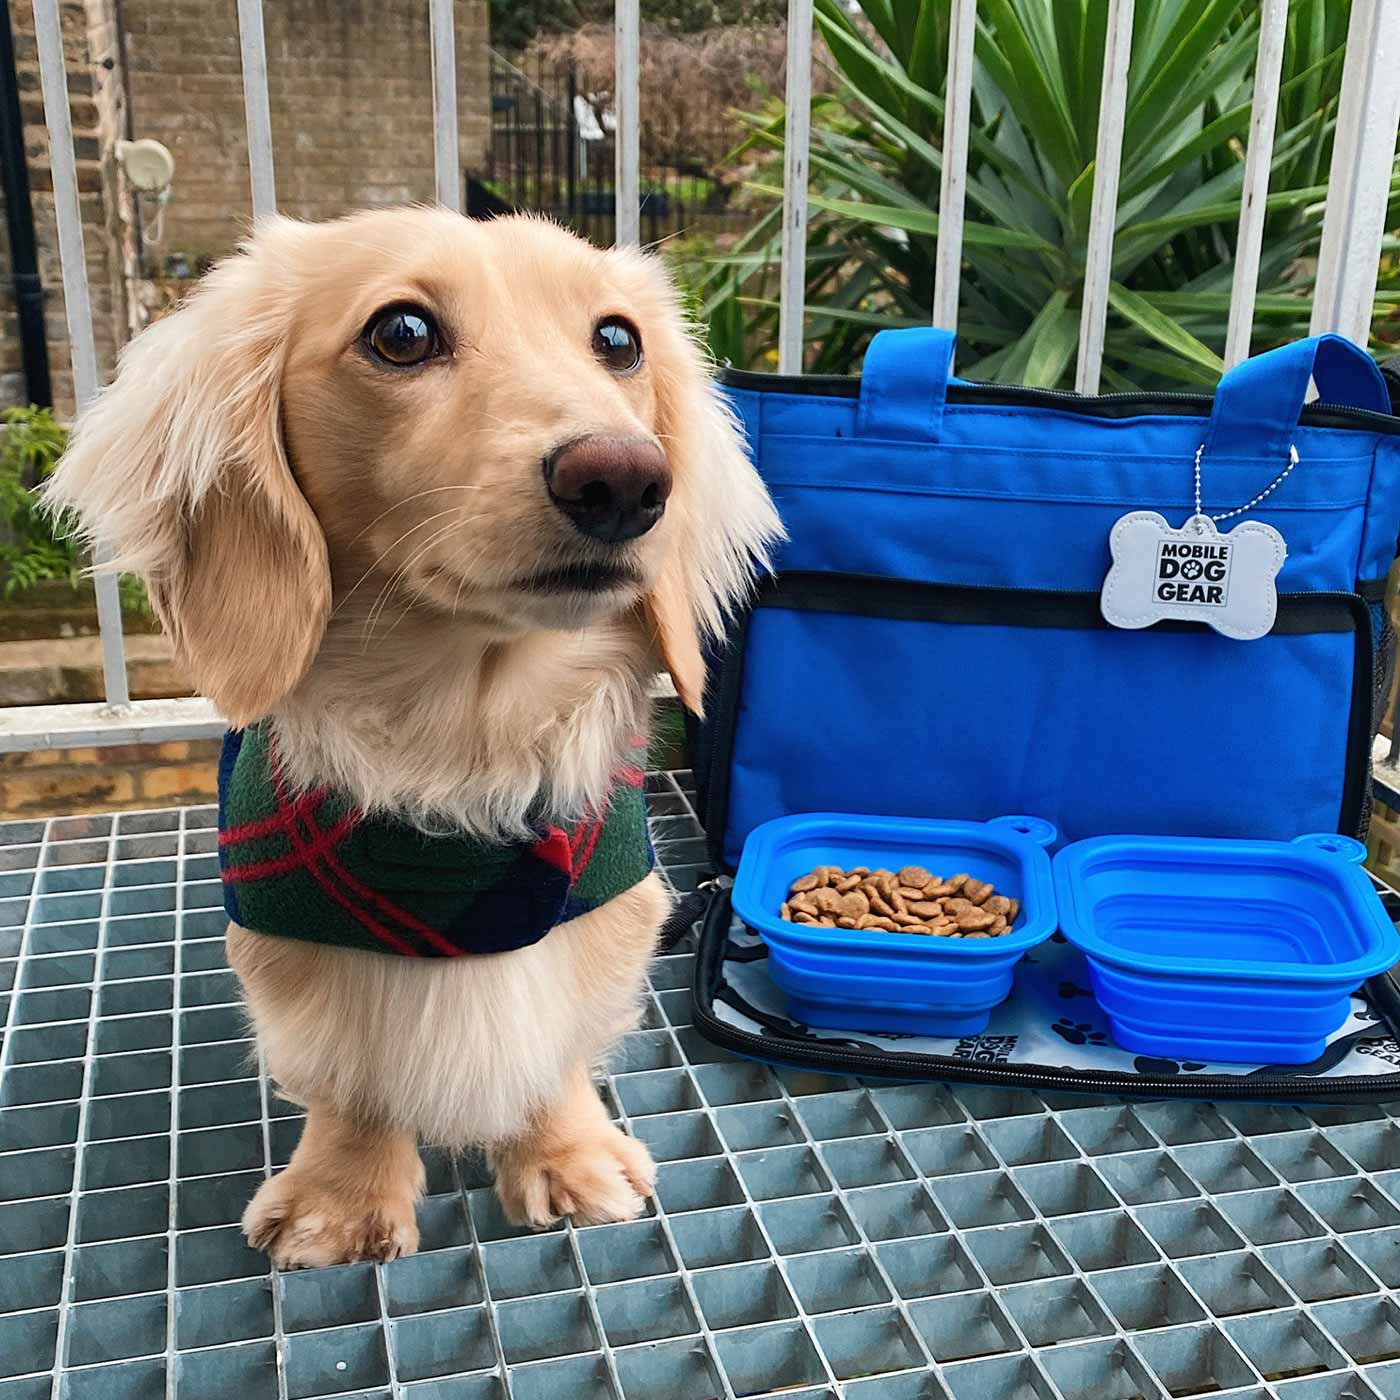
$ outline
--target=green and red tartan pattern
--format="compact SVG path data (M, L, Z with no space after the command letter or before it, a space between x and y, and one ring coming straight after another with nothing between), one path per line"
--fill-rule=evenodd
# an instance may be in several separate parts
M226 910L232 921L257 932L410 957L444 957L508 951L539 941L556 926L596 908L640 882L653 867L654 857L647 829L642 768L621 771L603 816L583 819L570 830L548 826L533 843L494 844L464 835L429 835L393 817L364 817L346 796L324 788L294 792L282 777L268 727L258 725L226 735L219 770L220 824L219 849Z

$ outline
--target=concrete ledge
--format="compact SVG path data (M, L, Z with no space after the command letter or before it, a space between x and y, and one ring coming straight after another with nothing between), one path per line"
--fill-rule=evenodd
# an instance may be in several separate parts
M28 706L0 709L0 753L158 743L167 741L219 738L227 724L211 702L198 696L177 699L139 700L118 708L98 703Z
M95 702L104 699L101 641L97 636L0 642L0 707ZM130 634L124 638L130 692L135 698L169 698L187 695L191 688L174 664L167 639L160 635Z

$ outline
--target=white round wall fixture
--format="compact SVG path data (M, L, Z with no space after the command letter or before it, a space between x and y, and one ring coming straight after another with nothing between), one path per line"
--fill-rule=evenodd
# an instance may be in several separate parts
M116 154L132 185L141 191L159 191L167 188L172 180L175 168L174 157L166 146L155 139L146 138L133 142L119 141L116 145Z

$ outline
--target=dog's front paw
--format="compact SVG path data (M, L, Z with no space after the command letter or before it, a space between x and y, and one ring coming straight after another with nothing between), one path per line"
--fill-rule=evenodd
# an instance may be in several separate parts
M516 1223L542 1228L567 1215L577 1224L599 1224L630 1220L640 1215L654 1190L656 1169L646 1146L609 1124L577 1139L535 1144L535 1150L521 1149L493 1155L497 1192L508 1217Z
M364 1259L385 1261L416 1252L419 1238L413 1200L338 1195L308 1179L306 1174L290 1168L263 1184L244 1212L242 1224L250 1246L267 1251L279 1269L316 1267Z

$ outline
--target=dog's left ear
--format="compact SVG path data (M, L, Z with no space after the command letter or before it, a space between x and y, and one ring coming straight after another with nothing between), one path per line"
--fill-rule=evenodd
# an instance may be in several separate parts
M665 560L644 608L661 663L671 675L682 703L695 715L702 714L706 674L703 652L705 641L722 636L729 614L750 594L757 572L768 567L770 547L783 536L782 526L767 491L747 455L738 421L713 381L708 362L686 327L668 282L665 294L669 313L649 334L649 357L657 392L657 432L671 464L674 486L661 527L669 538ZM652 276L665 279L658 267Z
M706 679L706 667L695 612L688 594L684 573L673 556L668 558L654 587L644 602L644 612L655 642L661 663L672 679L678 696L685 708L698 717L702 717Z
M106 547L115 567L141 574L178 660L190 680L238 727L263 718L302 679L317 652L331 607L331 583L326 544L316 517L294 481L281 436L281 378L309 226L275 218L260 225L254 239L212 271L179 308L146 329L125 349L117 378L81 417L45 494L51 508L72 513L87 540Z

